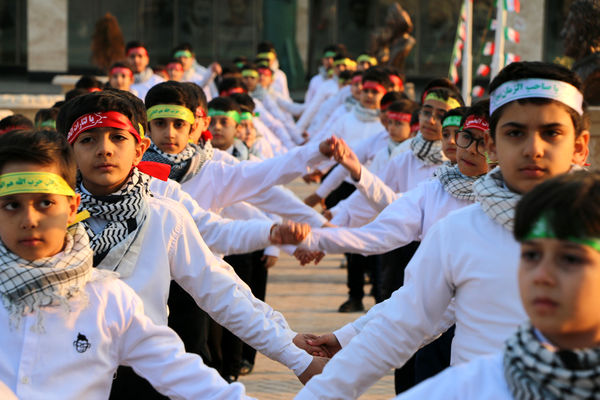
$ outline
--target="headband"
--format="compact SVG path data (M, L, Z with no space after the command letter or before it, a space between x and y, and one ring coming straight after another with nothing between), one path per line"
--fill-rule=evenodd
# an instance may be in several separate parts
M389 78L392 82L392 83L400 88L400 90L404 90L404 85L401 78L399 76L392 74L388 76L390 77Z
M240 114L240 121L248 120L252 120L253 118L253 114L251 112L245 111Z
M377 59L366 54L363 54L358 57L356 61L359 63L366 62L373 66L377 65Z
M235 122L239 124L241 120L240 118L240 114L236 111L235 110L231 110L226 112L221 110L209 109L208 112L208 116L212 117L217 116L226 116L232 118Z
M133 77L133 73L131 69L124 67L115 67L110 70L109 75L112 75L117 73L121 73L130 77Z
M174 62L170 62L172 63L168 63L166 67L168 71L168 69L171 69L181 71L183 71L183 67L180 63Z
M233 88L226 90L221 91L220 94L221 97L226 97L232 95L230 94L239 93L246 93L246 92L243 88L239 87L233 87Z
M192 53L188 50L179 50L174 53L174 58L181 58L179 57L191 58L193 57Z
M239 69L244 68L242 67L246 64L243 62L238 62L234 64L237 66L235 67L241 68Z
M362 75L357 75L353 77L351 81L352 84L361 83L362 83Z
M88 93L90 93L102 91L102 89L97 87L93 87L88 89L87 88Z
M331 58L335 57L337 53L334 51L327 51L323 54L322 58Z
M600 238L579 238L572 236L566 238L558 238L550 225L546 216L542 215L532 227L531 231L524 237L524 240L541 239L551 239L566 240L574 243L591 247L596 251L600 251Z
M56 174L48 172L18 172L0 175L0 196L5 196L14 194L35 193L44 193L69 196L76 196L75 192L62 177Z
M67 135L67 140L70 144L74 143L80 134L88 130L99 127L110 127L125 130L131 133L139 143L144 136L144 130L141 124L138 124L139 131L135 129L131 121L124 115L115 111L109 111L107 112L99 112L82 115L72 125Z
M148 53L146 48L139 46L140 47L136 47L130 48L127 52L127 56L128 56L133 52L135 51L140 53L143 55L148 56Z
M335 66L344 65L348 67L352 65L352 60L351 60L348 58L342 58L344 59L339 59L334 61L333 65Z
M147 111L147 117L148 121L160 118L172 118L179 119L183 120L192 124L195 122L195 117L193 112L186 107L180 105L166 104L160 104L150 107Z
M362 90L371 89L375 90L381 93L385 94L387 91L382 85L376 82L372 81L365 81L367 82L363 82L362 89Z
M408 113L389 111L386 114L388 119L391 119L403 122L411 123L410 122L412 118L412 115Z
M36 124L36 127L41 128L51 128L56 129L56 121L54 120L46 120Z
M519 80L506 82L494 90L490 95L490 115L501 106L513 101L526 98L546 98L558 101L574 109L579 115L583 115L583 95L576 87L564 81L536 78L528 78Z
M272 52L263 52L257 54L257 58L263 58L268 59L271 61L275 59L275 54Z
M206 113L203 107L202 106L198 106L196 109L195 116L197 118L202 118L207 117Z
M257 68L258 72L262 75L272 76L272 72L270 68L266 67L261 67Z
M242 71L242 77L249 77L258 78L259 76L258 72L255 70L251 69L247 69Z
M423 102L427 101L428 100L434 100L442 102L446 104L452 109L460 107L460 103L455 99L449 96L447 100L439 96L435 93L428 93L425 98Z
M462 127L462 130L469 129L477 129L482 131L486 131L490 130L488 121L484 118L479 116L473 115L469 115L466 119Z
M458 115L447 116L443 121L442 128L444 128L450 126L460 127L461 124L460 124L462 117Z

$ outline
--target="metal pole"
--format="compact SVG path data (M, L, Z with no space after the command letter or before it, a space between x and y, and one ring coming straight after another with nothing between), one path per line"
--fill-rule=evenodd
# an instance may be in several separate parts
M465 11L466 15L465 26L465 41L463 49L462 69L463 73L462 86L462 94L467 106L471 105L472 75L472 43L473 21L473 0L465 0Z
M491 71L491 75L490 79L493 79L504 66L504 46L505 42L504 33L505 28L507 19L507 14L504 8L504 0L497 0L497 11L495 39L495 48L494 53L492 59Z

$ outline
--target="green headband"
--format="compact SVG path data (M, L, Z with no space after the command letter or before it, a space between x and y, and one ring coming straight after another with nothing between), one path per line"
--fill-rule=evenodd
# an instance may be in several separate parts
M600 238L579 238L572 236L567 237L566 239L558 238L550 226L550 225L546 216L543 214L533 226L531 230L524 238L524 240L543 239L551 239L566 240L574 243L591 247L595 250L600 252Z
M335 57L337 53L334 51L327 51L323 54L322 58L331 58Z
M443 128L450 126L453 126L460 127L460 124L462 117L458 115L452 115L454 116L449 116L445 118L443 122L442 127Z
M272 52L262 52L264 53L259 53L257 54L257 58L264 58L268 59L272 61L275 57L275 54Z
M447 100L439 96L435 93L430 93L425 96L424 102L428 100L436 100L442 102L446 104L452 109L460 107L460 103L455 99L449 96Z
M148 121L160 118L171 118L180 119L188 122L192 125L195 121L195 117L191 110L183 106L170 104L160 104L152 107L147 110L147 117Z
M43 127L56 129L56 121L54 120L46 120L35 125L39 128L45 128Z
M366 54L363 54L358 57L356 61L359 63L364 62L370 63L372 67L373 66L377 65L377 59Z
M248 120L252 120L253 118L253 114L249 112L245 111L240 114L240 121Z
M256 71L251 69L247 69L242 71L242 77L250 77L257 78L259 77L259 73Z
M219 110L211 109L208 110L208 115L209 117L222 116L226 116L232 118L235 122L239 124L241 120L240 115L237 111L233 110L227 111L227 112Z
M192 53L188 50L179 50L174 53L174 58L181 58L179 57L191 58L193 57Z

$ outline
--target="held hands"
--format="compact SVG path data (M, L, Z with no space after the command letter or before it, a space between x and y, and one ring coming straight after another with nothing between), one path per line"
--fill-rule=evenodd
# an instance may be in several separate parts
M360 180L361 174L361 166L360 162L355 154L352 150L343 139L339 139L336 141L335 148L333 154L333 158L345 168L349 171L353 179L356 181Z
M263 255L261 258L261 262L262 260L266 269L269 269L275 265L279 257L267 255Z
M286 244L297 245L307 237L311 230L309 225L305 223L299 223L292 221L286 221L282 224L276 224L272 226L270 236L271 243L277 245Z
M293 343L299 348L306 351L308 354L319 357L325 357L329 358L332 356L327 349L326 346L316 345L312 345L308 343L316 340L320 337L313 334L307 333L305 334L299 333L293 338Z
M315 265L317 265L325 255L325 253L318 251L311 251L304 248L297 248L294 253L294 255L298 260L302 266L306 265L314 261Z
M313 360L302 374L297 377L304 386L313 376L321 373L329 360L328 358L317 357L313 356Z
M305 204L310 207L314 207L318 204L320 204L324 209L324 199L315 193L313 193L305 198L304 201Z
M318 170L313 171L313 172L303 175L302 178L307 184L310 183L320 183L323 176L322 172Z
M337 338L333 333L327 333L320 336L316 336L311 334L304 334L307 338L307 344L311 346L318 346L325 349L330 358L334 356L342 348Z
M327 157L332 157L334 154L336 147L337 142L340 140L334 135L329 138L323 141L319 144L319 150L321 154Z

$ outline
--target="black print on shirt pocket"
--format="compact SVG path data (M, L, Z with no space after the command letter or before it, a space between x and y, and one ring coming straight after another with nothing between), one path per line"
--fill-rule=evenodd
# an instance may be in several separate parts
M91 346L86 336L80 333L79 332L77 338L74 342L73 340L73 345L77 352L82 353L83 353L88 350Z

